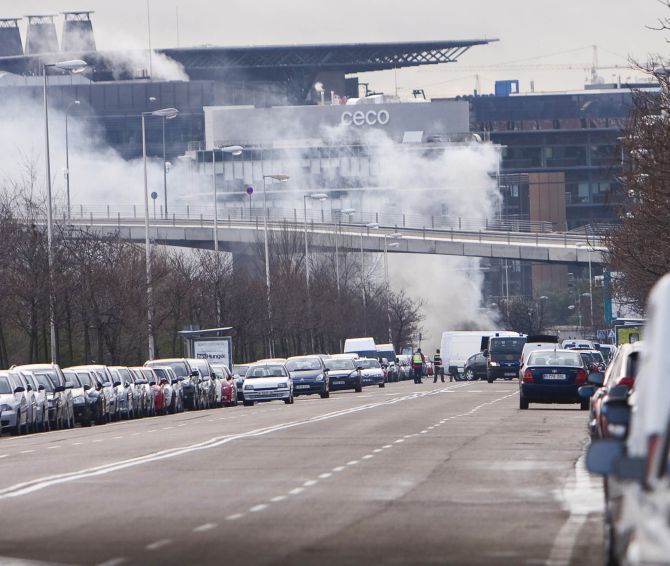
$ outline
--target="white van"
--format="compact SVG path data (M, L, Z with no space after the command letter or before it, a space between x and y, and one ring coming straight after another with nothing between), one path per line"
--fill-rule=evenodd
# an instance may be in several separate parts
M371 337L365 337L363 338L349 338L345 340L343 353L355 353L362 358L367 358L378 359L377 348L374 339Z
M526 343L523 348L520 359L520 367L523 366L525 361L532 352L536 350L548 350L558 348L558 336L552 335L532 335L527 338Z
M442 334L440 349L444 367L447 373L453 375L456 380L462 379L465 363L469 357L481 351L482 349L482 338L494 336L519 336L517 332L494 330L486 331L447 331Z

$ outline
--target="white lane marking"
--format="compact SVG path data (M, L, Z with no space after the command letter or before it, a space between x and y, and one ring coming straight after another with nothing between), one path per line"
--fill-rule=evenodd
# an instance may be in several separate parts
M292 495L297 495L303 492L305 488L301 487L297 487L289 491L289 494Z
M0 454L0 459L5 458L9 456L8 454L2 454L1 456Z
M72 446L77 446L82 444L82 442L76 442L72 443Z
M194 528L193 533L204 532L215 529L218 525L215 523L208 523L204 524Z
M226 519L228 521L232 521L237 520L243 517L245 515L241 513L237 513L227 516Z
M346 466L352 466L357 464L360 462L357 460L354 460L347 462Z
M173 426L169 426L167 427L163 427L162 431L163 430L170 430L176 428Z
M319 482L316 480L309 480L305 482L304 481L303 487L311 487L317 484Z
M21 454L25 454L34 453L35 451L34 449L30 449L28 450L24 450L19 453Z
M375 450L374 448L373 453L378 453L382 452L382 449L380 448L376 449Z
M184 423L177 425L177 427L182 427L187 426L187 423Z
M323 473L318 476L321 479L327 479L331 477L332 475L332 473Z
M192 452L209 449L221 446L235 440L259 437L275 432L328 420L335 418L373 409L433 395L440 391L426 391L387 400L339 410L295 421L291 421L242 433L220 436L198 443L164 450L129 459L67 473L46 476L28 481L19 483L0 490L0 499L23 496L59 484L107 474L139 465L184 455Z
M278 495L280 496L276 496L270 499L271 502L275 503L280 502L288 498L284 495Z
M138 436L142 433L137 432L132 434L130 435L132 436Z
M95 443L99 443L103 442L103 439L95 439L91 442Z
M115 437L111 438L113 439L122 439L125 437L121 436L117 436Z
M382 449L387 449L392 447L392 445L391 444L387 444L383 446Z
M153 433L157 431L157 429L154 429L146 431L148 433Z
M394 442L397 443L401 443L405 441L405 439L403 438L399 439L398 439Z
M428 433L428 430L423 429L425 430L420 431L420 434L424 434Z
M332 472L339 472L345 469L345 467L343 466L340 466L333 468Z
M154 542L146 546L146 550L153 551L168 545L171 544L172 540L170 539L161 539L159 540Z
M124 557L117 557L119 558L114 558L98 564L95 566L117 566L126 562L128 560Z
M60 445L56 445L54 446L50 446L46 449L58 449L62 447Z
M267 504L259 504L250 508L249 511L254 513L262 511L268 508L270 506Z
M374 457L374 455L370 454L368 454L363 456L363 459L367 459L366 460L370 459Z
M570 511L570 515L556 535L552 548L546 563L555 566L570 565L579 532L587 519L589 513L600 511L602 506L602 488L600 483L589 475L584 466L585 455L582 455L576 463L574 477L568 479L567 483L558 495L566 508Z

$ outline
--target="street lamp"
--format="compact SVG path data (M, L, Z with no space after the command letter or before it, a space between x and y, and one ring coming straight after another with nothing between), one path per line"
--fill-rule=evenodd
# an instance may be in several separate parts
M272 310L271 297L270 266L269 261L268 231L267 220L268 215L267 202L267 198L266 183L268 178L276 181L283 182L287 181L291 176L279 173L277 174L271 174L263 175L263 195L264 217L264 241L265 259L266 281L267 306L268 310L269 326L269 357L274 357L273 338Z
M215 152L217 148L216 148L212 147L212 175L214 206L214 229L213 233L214 237L214 251L218 253L218 212L217 189L216 182L215 159ZM237 156L241 155L244 149L242 146L234 145L236 146L227 146L218 148L222 153L228 153Z
M328 195L324 193L312 193L303 195L304 213L304 231L305 253L305 263L306 285L308 312L309 317L311 321L311 313L312 309L311 304L310 281L310 263L308 243L307 224L307 199L321 201L323 207L323 202L328 199ZM310 340L312 352L314 352L314 342L313 331L310 325Z
M590 310L590 319L591 331L594 332L594 323L593 304L592 271L591 252L590 245L581 243L583 244L577 244L577 248L582 249L586 249L588 253L589 279Z
M48 73L47 69L52 67L75 74L83 72L89 64L82 60L69 60L50 64L43 64L43 92L45 133L45 168L48 206L47 231L47 251L49 283L49 310L51 363L57 363L57 353L55 319L55 298L53 288L53 213L50 161L48 117L48 83L47 79Z
M360 242L361 264L361 272L360 276L361 280L361 285L363 304L364 328L364 332L367 333L367 321L366 296L365 285L364 264L363 241L363 226L361 227ZM365 228L370 229L378 229L380 225L376 222L372 222L365 225Z
M395 239L402 238L402 234L396 232L389 234L384 234L384 258L385 280L387 300L387 307L388 329L389 343L393 342L392 336L391 319L390 296L390 284L388 266L388 248L398 248L400 244L397 242L392 242L388 243L386 239Z
M146 283L147 289L147 322L148 336L149 360L153 360L154 356L155 348L153 329L153 296L151 266L151 251L149 233L149 214L148 191L147 163L146 146L146 139L145 116L154 116L166 119L171 119L176 117L179 111L174 108L165 108L153 111L142 112L141 117L143 162L144 184L145 224Z
M165 130L165 126L166 120L173 119L175 118L177 114L162 116L162 138L163 160L163 177L165 218L167 218L168 212L167 187L167 172L166 149Z
M335 238L335 257L336 279L336 283L338 296L339 298L341 290L340 287L340 280L339 257L339 233L341 230L341 225L336 227ZM343 214L348 216L349 223L351 222L351 218L356 211L356 209L352 208L348 208L340 211L342 215Z
M65 170L66 184L67 210L67 218L70 219L71 217L70 182L69 153L68 119L70 109L74 105L80 105L80 100L73 100L68 105L66 109L65 116L65 148L66 166Z

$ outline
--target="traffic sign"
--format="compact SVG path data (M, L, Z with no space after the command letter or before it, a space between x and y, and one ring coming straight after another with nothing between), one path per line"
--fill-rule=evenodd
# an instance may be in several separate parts
M616 337L615 332L613 329L610 329L608 332L608 338L610 339L614 339Z
M156 200L158 197L158 193L154 191L155 192L152 192L150 196L151 196L152 199Z
M605 340L606 338L606 331L604 330L597 330L597 339L600 340Z
M252 195L254 191L254 190L252 186L248 186L246 189L246 192L248 195Z

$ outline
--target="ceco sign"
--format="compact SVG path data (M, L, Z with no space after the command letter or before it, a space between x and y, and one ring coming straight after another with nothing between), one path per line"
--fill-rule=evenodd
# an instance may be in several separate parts
M357 111L346 111L341 114L341 123L348 126L352 125L360 127L365 125L372 126L379 125L383 126L389 123L390 119L390 113L386 110L366 110L368 111L359 110Z

